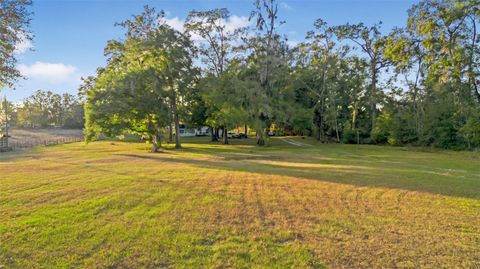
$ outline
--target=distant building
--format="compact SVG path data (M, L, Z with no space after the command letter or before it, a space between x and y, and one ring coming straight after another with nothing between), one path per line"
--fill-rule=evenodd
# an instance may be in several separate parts
M179 133L181 137L185 137L202 136L206 136L210 135L210 128L206 126L204 126L200 128L188 128L184 125L186 124L180 124L179 127Z
M211 134L210 129L209 127L205 126L202 127L197 129L195 129L196 136L209 136Z

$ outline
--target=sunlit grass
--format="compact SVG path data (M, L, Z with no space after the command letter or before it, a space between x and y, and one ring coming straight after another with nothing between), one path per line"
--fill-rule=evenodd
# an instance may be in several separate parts
M166 267L301 268L338 267L357 268L480 267L480 157L478 153L442 151L434 152L386 147L346 145L321 145L312 140L297 140L314 146L295 147L272 137L269 147L257 148L253 140L231 140L231 145L210 144L206 138L185 139L184 149L174 151L170 145L163 153L148 153L148 145L137 143L97 142L87 145L80 143L38 148L22 153L0 154L0 264L8 268L151 268Z

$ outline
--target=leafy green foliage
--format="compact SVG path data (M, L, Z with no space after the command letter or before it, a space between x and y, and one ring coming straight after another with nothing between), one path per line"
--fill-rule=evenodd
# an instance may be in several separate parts
M66 93L61 95L48 91L39 90L27 98L14 106L13 103L9 109L11 119L10 124L25 127L45 127L50 126L72 128L82 128L84 124L84 113L83 106L80 100L74 96Z
M176 146L180 148L179 129L180 112L178 108L178 98L185 95L195 75L195 71L192 67L191 50L191 44L188 36L173 29L162 21L164 15L163 11L157 13L153 8L145 7L144 13L124 22L119 24L126 29L126 41L110 41L105 49L108 60L107 67L99 70L96 78L92 81L85 81L84 90L87 97L86 106L86 138L88 142L100 134L115 136L130 132L146 136L152 145L152 151L157 151L161 143L161 129L175 124Z
M82 91L87 94L87 133L117 135L128 131L156 137L168 129L173 136L172 125L176 128L176 143L179 148L178 127L181 119L185 125L200 127L207 125L213 130L223 129L227 131L245 126L256 132L258 145L265 145L266 136L284 134L315 135L320 142L335 142L430 146L461 149L478 147L476 129L480 92L477 86L479 79L480 36L477 30L479 7L478 1L440 0L422 1L412 6L406 26L385 34L381 28L381 23L369 26L362 23L330 26L321 18L314 22L314 30L307 32L307 41L291 49L277 28L284 23L279 18L277 0L256 0L250 18L255 24L254 28L229 29L226 25L231 13L225 8L190 12L185 22L186 33L179 33L164 24L164 13L147 8L143 14L121 24L128 31L123 41L110 41L106 49L109 59L107 67L100 69L97 78L86 80ZM201 72L192 67L196 56L198 61ZM222 142L229 143L226 136ZM217 140L213 132L212 141Z
M467 141L469 150L470 149L472 148L476 148L480 147L480 111L478 111L470 117L467 121L466 123L460 130L461 133L464 134L465 140Z
M0 90L4 87L13 87L15 83L21 75L19 71L16 68L17 61L15 51L21 43L30 41L33 37L28 28L30 23L30 17L31 13L28 8L32 4L32 0L1 0L0 3Z

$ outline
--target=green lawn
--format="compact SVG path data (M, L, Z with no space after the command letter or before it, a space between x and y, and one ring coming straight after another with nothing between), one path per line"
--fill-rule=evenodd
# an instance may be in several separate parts
M308 139L283 140L272 138L268 147L257 148L252 140L231 140L231 145L212 144L205 138L184 139L184 149L155 154L148 152L145 144L117 142L78 143L37 148L21 153L0 154L0 268L231 268L452 268L480 268L480 154L471 152L433 151L392 147L320 144ZM294 146L286 141L300 143Z

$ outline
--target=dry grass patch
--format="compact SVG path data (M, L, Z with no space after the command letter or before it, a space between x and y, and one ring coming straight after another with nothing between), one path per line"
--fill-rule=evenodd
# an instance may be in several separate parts
M35 140L43 141L46 140L52 140L70 137L83 137L82 129L64 129L54 128L32 129L24 128L26 129L18 128L14 128L10 130L11 140L13 142L19 142Z

